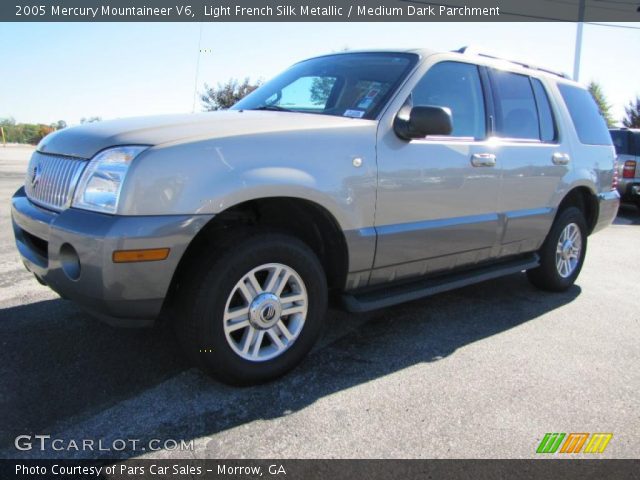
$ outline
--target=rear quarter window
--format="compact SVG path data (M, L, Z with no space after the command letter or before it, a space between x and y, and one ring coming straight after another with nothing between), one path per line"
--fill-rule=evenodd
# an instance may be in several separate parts
M601 115L596 104L591 95L587 90L575 86L564 84L559 84L558 87L568 109L579 139L581 143L593 145L612 145L612 140L606 125L605 121Z
M627 131L619 130L611 130L610 132L617 155L625 154L629 154L629 134Z
M631 136L631 154L636 156L640 156L640 132L633 132Z

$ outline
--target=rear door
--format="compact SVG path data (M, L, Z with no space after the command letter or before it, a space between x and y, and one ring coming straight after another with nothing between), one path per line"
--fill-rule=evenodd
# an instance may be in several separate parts
M535 250L541 245L553 220L554 210L553 206L556 195L561 186L563 176L569 171L571 161L569 145L562 142L546 88L539 79L518 73L488 68L494 104L494 136L496 155L500 160L502 168L502 178L499 208L502 218L503 231L501 236L500 256L507 256Z

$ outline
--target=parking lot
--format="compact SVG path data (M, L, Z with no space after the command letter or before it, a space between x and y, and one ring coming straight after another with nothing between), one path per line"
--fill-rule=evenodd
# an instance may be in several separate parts
M237 458L525 458L535 456L536 447L546 432L612 432L614 436L602 457L637 458L640 451L640 347L640 212L625 206L614 225L590 238L586 263L576 285L564 294L546 294L531 288L523 273L363 316L329 311L326 333L317 347L298 369L281 380L260 387L232 388L213 381L185 364L168 329L122 330L103 325L35 281L22 265L13 243L10 215L10 196L22 183L31 149L0 145L0 456L14 458L127 456ZM13 438L21 434L44 434L67 440L102 439L107 444L118 438L194 440L194 451L56 452L16 451Z

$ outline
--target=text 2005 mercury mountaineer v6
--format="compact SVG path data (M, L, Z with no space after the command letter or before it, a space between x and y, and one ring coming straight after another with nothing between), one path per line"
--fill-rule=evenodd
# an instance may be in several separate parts
M560 292L573 284L584 261L588 235L610 224L618 208L613 146L605 125L587 90L558 73L463 50L444 53L426 51L350 52L311 59L294 65L225 112L109 121L66 129L48 136L39 144L29 164L25 185L13 196L12 215L17 245L26 267L51 288L114 324L143 325L162 317L172 323L186 353L202 368L227 382L243 384L269 380L293 368L311 348L321 329L329 297L353 312L378 308L523 270L537 287Z

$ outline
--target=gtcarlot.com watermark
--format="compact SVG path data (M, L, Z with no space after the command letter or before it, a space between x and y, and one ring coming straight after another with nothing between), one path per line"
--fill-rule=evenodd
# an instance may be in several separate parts
M14 444L16 449L22 451L30 451L34 450L45 451L93 452L97 451L104 452L134 452L168 450L173 451L194 451L194 440L158 439L143 440L132 438L117 438L112 440L96 439L73 439L53 438L49 435L20 435L15 438Z

